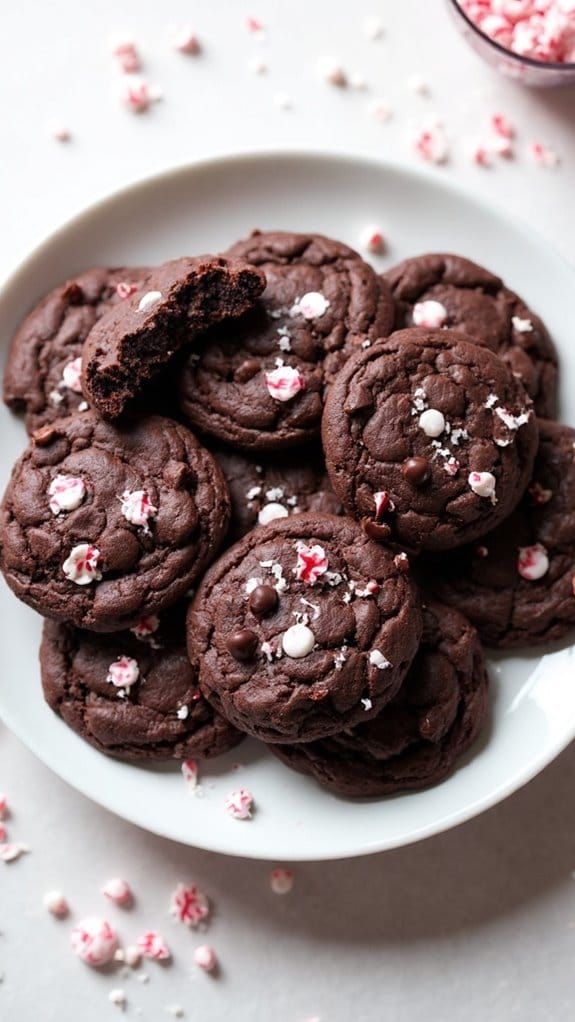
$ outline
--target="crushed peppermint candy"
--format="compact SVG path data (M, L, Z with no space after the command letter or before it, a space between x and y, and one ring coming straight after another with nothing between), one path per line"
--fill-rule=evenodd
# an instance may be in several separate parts
M317 70L319 75L329 84L341 88L345 88L349 82L346 74L340 63L335 58L329 57L321 57L317 63Z
M9 863L15 861L20 858L20 856L28 852L29 848L26 844L18 842L12 843L0 843L0 860L6 863Z
M533 332L534 328L531 319L527 318L522 318L518 316L512 316L512 322L513 328L519 333L526 333Z
M114 988L109 992L108 997L109 1001L113 1004L118 1007L123 1011L127 1004L127 998L125 993L123 989L118 988Z
M496 480L494 475L489 472L471 472L468 476L468 484L472 491L477 495L484 498L489 498L493 505L497 504L498 499L495 492L496 486Z
M106 681L111 684L120 689L129 689L138 681L140 674L138 663L135 659L125 656L119 656L114 662L109 665Z
M0 793L0 821L6 818L8 811L8 802L7 797L4 793Z
M141 640L146 640L156 632L160 624L160 620L158 616L153 614L142 617L136 625L132 628L130 630L135 637Z
M491 130L496 135L506 139L512 139L515 134L514 128L512 126L505 116L499 113L497 113L492 115L490 123Z
M133 902L133 895L130 886L127 881L120 878L110 878L104 885L101 890L103 895L109 900L118 906L123 907L129 907Z
M204 920L208 918L210 911L209 901L202 891L195 885L186 885L180 882L171 894L169 911L172 916L194 929Z
M343 669L343 666L347 659L348 646L342 646L341 650L336 651L333 656L335 670L339 671Z
M117 283L116 288L116 292L119 298L124 300L128 298L138 290L138 285L133 283L127 282L122 281Z
M529 148L529 152L534 162L540 166L547 168L555 168L560 162L559 156L555 151L539 142L532 142Z
M190 791L195 791L198 786L198 781L199 771L197 762L193 759L187 759L181 763L181 772L185 782Z
M380 650L374 648L369 655L369 663L379 669L383 670L392 666L391 662L386 658Z
M101 580L102 574L99 568L101 554L98 548L88 543L82 543L73 548L61 567L67 579L79 585L87 585L93 582Z
M446 426L446 422L443 414L438 409L428 408L420 416L418 422L419 426L428 437L436 438L444 432Z
M384 237L380 229L376 226L372 225L368 225L361 231L359 239L360 247L369 253L379 255L383 254L385 250L385 242Z
M191 26L185 25L177 30L173 37L172 44L174 48L181 53L190 56L198 56L201 51L201 46L197 34Z
M536 506L543 506L549 502L553 495L553 490L545 488L538 482L533 482L528 488L528 493L532 502Z
M227 812L233 819L242 820L251 819L254 800L252 794L243 787L232 792L225 798L224 803Z
M395 505L387 491L378 491L373 494L373 496L375 507L375 513L376 517L380 518L387 512L395 510Z
M379 592L380 586L378 582L372 579L367 582L363 589L361 589L356 586L354 588L355 595L361 598L373 596Z
M142 955L139 949L136 945L128 945L124 948L118 948L114 955L114 960L117 962L122 963L131 968L137 968L141 962Z
M63 143L68 143L71 139L71 133L68 127L60 121L52 119L48 123L47 128L50 135L56 140Z
M5 843L6 843L7 839L7 833L8 833L6 828L2 822L0 822L0 844Z
M152 103L160 99L160 94L156 91L151 89L147 82L138 76L130 74L123 84L120 93L120 98L123 104L130 110L135 113L141 113L147 111Z
M536 581L543 577L547 572L549 568L549 559L547 549L541 544L538 543L531 546L523 547L519 548L517 564L517 569L520 576L527 581Z
M62 385L76 393L82 393L81 378L82 366L81 357L79 356L66 364L63 369L62 376Z
M446 138L443 130L439 125L435 124L425 129L421 130L416 136L414 140L414 147L417 154L426 161L439 165L446 163L449 156L449 150Z
M329 562L325 550L321 545L317 544L310 546L299 540L296 544L297 559L294 573L297 579L311 585L315 584L323 574L327 571Z
M195 949L193 957L196 965L206 972L210 973L216 971L218 963L216 954L213 948L208 945L201 945Z
M185 721L189 716L190 709L188 705L181 705L176 712L177 718L181 721Z
M283 633L282 640L282 648L285 654L291 658L298 659L305 657L311 653L315 645L315 636L312 630L306 625L302 623L298 623L291 626Z
M302 315L304 319L309 320L320 318L324 315L330 306L330 303L321 292L308 292L298 299L297 299L291 308L289 314L292 318L298 315Z
M528 422L530 417L530 412L525 412L521 413L517 416L513 415L507 408L495 407L495 413L507 427L510 430L515 431Z
M534 61L558 63L575 63L575 6L571 0L486 0L458 0L459 6L478 29L505 49ZM511 130L502 116L494 116L493 122L499 120L500 131Z
M141 63L136 45L132 39L122 37L111 40L111 51L114 57L116 57L122 71L127 73L131 73L139 71L141 67Z
M277 867L279 868L272 869L269 875L269 886L274 894L285 895L292 891L294 880L294 874L292 870Z
M146 491L142 490L131 491L127 488L120 497L121 507L121 513L127 521L134 525L147 529L149 520L157 514L158 508L152 504Z
M69 906L67 901L61 891L56 890L52 890L45 893L43 897L43 906L53 915L58 918L63 918L69 914Z
M305 389L305 381L301 373L298 369L288 365L281 365L275 369L264 373L264 381L269 394L275 401L286 402L292 400L300 391Z
M136 946L141 955L146 958L161 961L170 959L171 954L168 946L160 934L155 931L146 931L136 940Z
M422 327L429 329L435 329L443 327L448 319L448 312L444 305L438 301L429 299L416 303L413 308L412 317L412 321L415 326Z
M258 523L261 525L265 525L274 520L286 517L289 515L289 510L283 505L277 502L269 502L262 507L258 513Z
M83 501L87 493L87 489L83 479L63 474L59 474L51 481L48 491L49 499L49 507L53 514L57 516L62 511L69 511L77 509Z
M99 917L90 916L80 921L73 929L71 933L71 942L73 950L85 963L95 967L105 965L112 961L118 945L118 941L116 931L108 921Z

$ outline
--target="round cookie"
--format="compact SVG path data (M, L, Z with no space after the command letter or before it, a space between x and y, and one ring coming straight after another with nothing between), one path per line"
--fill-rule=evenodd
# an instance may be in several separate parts
M295 745L275 745L269 747L285 764L303 773L310 774L324 787L336 794L353 798L385 796L405 790L421 789L440 782L451 772L456 762L476 739L486 721L488 705L488 681L481 647L475 630L459 612L431 601L423 609L423 635L419 650L398 695L378 716L366 723L322 741Z
M377 713L397 692L417 648L421 632L421 619L417 592L411 580L407 558L370 541L355 522L328 515L304 513L255 529L217 561L202 581L188 615L188 646L191 659L199 665L201 690L217 709L239 729L269 742L310 740L334 733Z
M279 452L271 458L264 456L255 459L238 452L218 449L213 452L223 471L230 494L232 509L228 540L234 543L257 525L266 524L275 519L307 511L337 515L342 513L341 505L333 491L320 450L306 451L305 458L300 451Z
M391 288L396 304L395 328L399 329L413 326L454 328L467 334L473 341L494 351L520 380L533 400L537 415L551 416L555 413L557 392L557 357L554 345L541 319L530 310L519 296L504 286L501 278L467 259L452 254L432 253L407 259L384 274L384 278Z
M116 428L90 411L58 421L37 431L13 470L0 512L0 566L14 594L42 614L97 631L115 631L131 626L141 615L156 613L181 598L200 575L223 541L229 518L229 496L219 465L184 426L157 415Z
M198 689L196 671L188 659L185 645L184 608L176 608L169 611L169 623L154 616L143 619L133 631L102 635L83 631L68 623L45 621L40 654L42 684L46 702L77 733L100 751L123 760L148 762L174 759L209 758L222 754L237 744L243 736L211 708Z
M240 323L233 323L211 331L188 358L181 375L180 400L182 410L191 423L204 434L236 448L251 451L270 451L303 443L318 434L325 390L347 357L363 343L389 333L394 313L389 288L357 253L344 244L318 235L280 232L257 233L233 246L226 255L245 259L265 272L267 285L259 306Z
M481 638L489 645L501 648L538 645L559 639L575 626L575 430L560 423L539 420L540 442L531 483L520 505L510 518L476 544L464 547L456 554L422 560L420 571L425 579L441 599L461 609L478 629Z
M329 390L322 426L326 462L335 492L348 512L362 521L372 538L390 539L412 551L449 549L483 535L511 513L523 494L529 478L537 444L537 426L526 391L497 356L454 331L414 330L401 331L350 358Z
M13 338L4 373L3 401L14 410L25 413L26 425L30 433L48 423L73 413L86 404L80 382L80 361L83 344L89 332L106 311L126 299L150 270L142 268L113 268L95 267L69 280L45 296L26 317Z

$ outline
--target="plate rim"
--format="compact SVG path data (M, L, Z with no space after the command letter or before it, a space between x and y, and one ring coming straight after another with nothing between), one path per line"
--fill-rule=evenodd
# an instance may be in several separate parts
M535 229L498 204L484 198L459 182L444 178L438 171L418 167L400 160L383 158L368 152L286 145L273 147L264 146L219 151L157 169L153 173L140 176L98 196L91 202L77 210L66 220L31 244L15 266L0 282L0 307L21 276L55 244L89 218L126 197L169 183L174 179L236 164L302 160L343 164L349 167L369 166L373 170L394 173L435 188L447 197L454 195L466 203L497 218L544 250L546 257L575 275L574 265ZM448 831L492 808L526 785L565 750L575 737L575 720L571 732L553 747L552 755L547 751L533 759L526 769L519 769L487 796L480 797L449 815L448 819L426 824L412 832L407 838L377 839L349 850L317 855L301 853L273 856L273 861L295 862L330 861L361 857L407 846ZM73 789L113 814L146 832L196 848L238 858L272 862L268 855L254 850L235 851L229 845L225 847L218 838L207 843L187 842L150 823L144 824L128 809L119 809L109 803L105 790L97 795L89 792L81 777L73 782L58 767L46 762L40 751L31 748L10 711L0 705L0 719L36 758Z

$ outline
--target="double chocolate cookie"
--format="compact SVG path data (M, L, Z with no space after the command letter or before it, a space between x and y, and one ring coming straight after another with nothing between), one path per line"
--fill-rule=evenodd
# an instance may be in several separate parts
M396 304L396 328L418 326L427 329L435 327L454 328L467 334L469 338L495 352L521 381L532 399L537 415L554 416L556 406L557 378L557 357L554 345L541 319L530 310L519 296L504 286L501 278L467 259L452 254L425 254L404 261L384 274L384 278L391 288Z
M269 524L272 520L307 511L312 511L324 514L342 514L342 507L332 488L321 451L317 450L279 452L272 457L261 456L255 459L234 451L228 451L221 448L213 451L223 471L230 493L232 509L228 540L235 542L257 525Z
M529 397L506 365L492 352L468 341L467 336L453 331L404 330L351 357L329 390L322 426L326 462L334 490L349 514L361 520L372 538L390 539L413 551L449 549L481 536L509 515L520 500L530 476L537 443L537 428Z
M233 246L226 255L247 260L266 274L267 286L257 309L240 323L228 324L210 333L201 344L195 344L183 371L180 392L181 409L191 423L204 434L239 449L264 451L297 445L318 435L325 390L348 356L363 343L390 333L394 312L389 287L357 253L344 244L318 235L277 232L257 233Z
M269 748L288 766L312 776L324 787L336 794L354 798L383 796L410 789L422 789L443 780L453 769L457 760L473 744L486 720L488 704L488 681L481 647L475 631L466 619L454 610L433 601L424 606L422 641L414 662L397 697L374 719L323 741L293 745L274 745Z
M4 375L4 401L12 410L24 412L29 432L78 410L86 404L81 385L81 364L82 346L91 329L111 306L122 303L138 286L141 280L149 273L148 269L110 269L98 267L86 271L56 288L43 298L26 317L13 338Z
M184 426L157 416L116 428L91 411L60 420L37 431L13 470L0 512L0 566L14 594L42 614L96 631L116 631L132 625L140 616L157 612L181 598L200 575L223 541L229 518L229 496L219 465Z
M40 657L43 690L47 703L77 733L100 751L124 760L149 762L169 759L210 758L226 752L244 737L211 708L198 689L196 671L186 655L183 607L170 610L169 624L153 616L142 619L132 631L103 636L83 631L65 622L45 621Z
M419 644L421 621L417 592L410 578L408 560L369 540L355 522L327 515L304 513L255 529L217 561L201 583L188 615L188 646L191 660L199 664L201 690L215 708L239 729L269 742L310 740L332 734L376 714L396 694Z
M211 326L231 317L240 316L250 308L265 287L265 278L262 272L238 258L226 259L216 255L172 260L150 271L137 290L121 304L113 307L99 320L87 338L82 355L82 386L87 397L103 416L113 419L119 417L130 403L172 358L175 352Z
M504 648L544 644L563 637L575 624L575 430L559 423L539 419L540 444L530 485L520 505L511 517L477 544L467 546L453 554L422 561L420 570L425 581L441 599L461 609L477 628L482 639L489 645Z

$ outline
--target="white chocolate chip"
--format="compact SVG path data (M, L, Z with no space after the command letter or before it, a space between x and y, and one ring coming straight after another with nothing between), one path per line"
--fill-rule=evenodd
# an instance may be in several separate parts
M264 505L258 513L258 523L261 525L265 525L276 519L287 517L289 513L288 509L279 503L271 502Z
M445 418L441 412L433 408L429 408L422 413L419 418L419 426L427 436L436 438L445 430Z
M315 643L315 637L313 632L307 625L301 624L295 624L286 630L282 637L282 647L285 654L292 658L302 658L306 656L313 650Z
M374 648L369 655L369 663L379 669L383 670L392 666L391 662L386 658L380 650Z
M143 295L138 305L138 311L144 311L156 304L162 299L162 293L159 291L149 291Z

